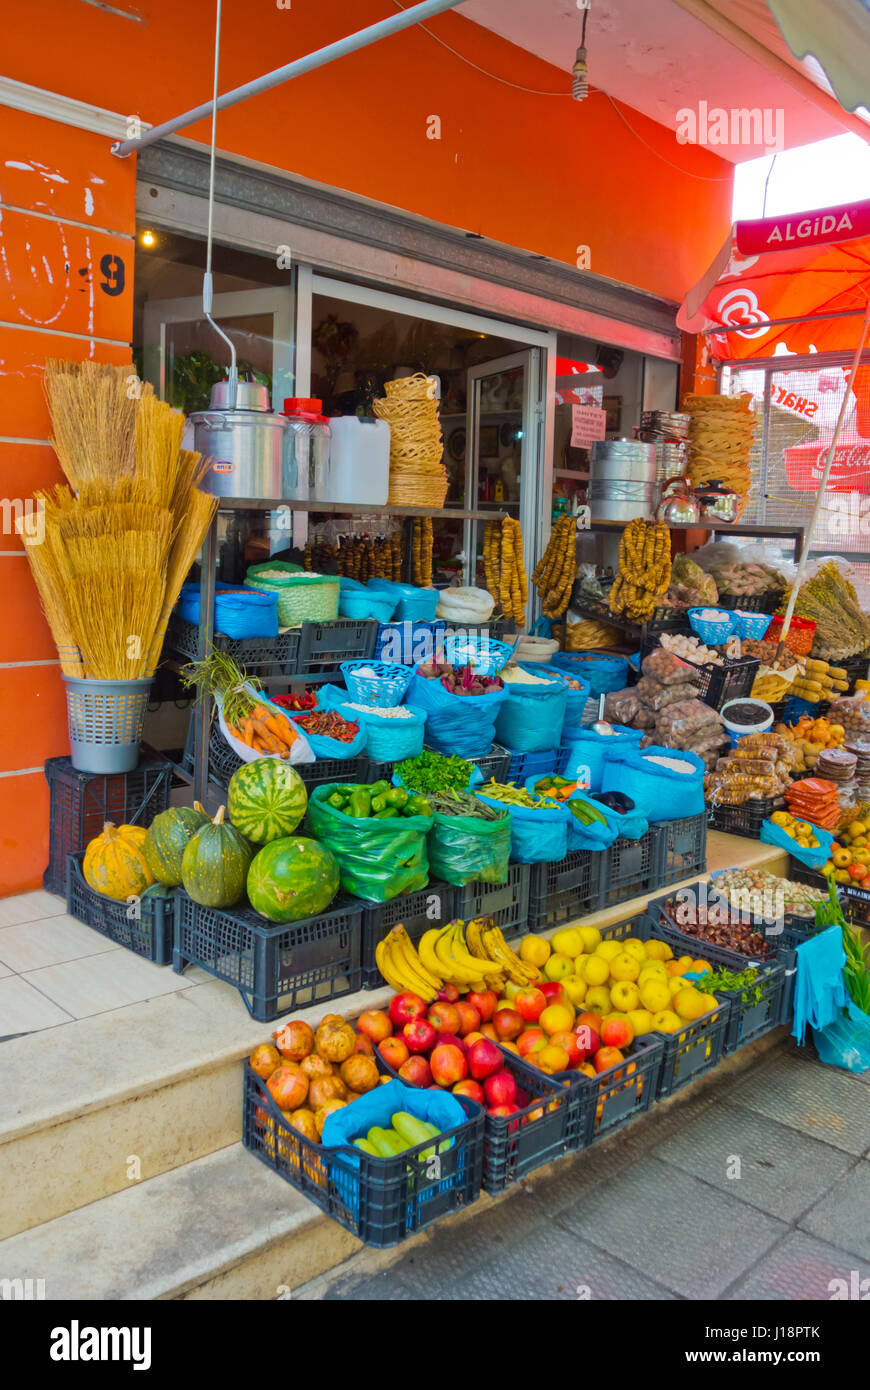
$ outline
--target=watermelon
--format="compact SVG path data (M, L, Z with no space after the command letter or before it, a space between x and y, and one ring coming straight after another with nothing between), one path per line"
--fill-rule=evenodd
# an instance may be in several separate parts
M144 847L145 859L152 874L159 883L171 887L180 886L182 879L182 861L183 853L190 839L209 819L199 802L195 802L193 807L172 807L158 814L146 832Z
M246 878L253 854L252 848L237 829L224 821L226 807L221 806L213 821L208 821L192 836L182 856L182 883L190 898L202 906L225 907L235 905L243 897Z
M277 758L264 757L242 765L231 777L228 789L228 812L231 823L253 844L263 845L291 835L305 815L308 800L306 787L300 776L290 764Z
M317 841L303 837L285 837L271 842L256 853L249 870L247 880L248 897L255 910L270 921L284 923L308 918L325 911L337 893L339 886L339 865L333 854Z

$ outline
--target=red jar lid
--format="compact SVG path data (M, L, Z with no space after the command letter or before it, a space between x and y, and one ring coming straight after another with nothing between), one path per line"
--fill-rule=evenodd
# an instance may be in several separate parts
M287 416L307 419L323 423L327 418L322 414L322 400L317 398L284 398L282 414Z

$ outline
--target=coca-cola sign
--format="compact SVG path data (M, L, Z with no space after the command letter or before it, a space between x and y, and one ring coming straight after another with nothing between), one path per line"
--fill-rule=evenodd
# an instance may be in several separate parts
M827 489L833 492L849 492L870 493L870 439L854 439L838 442L834 454ZM818 491L830 442L818 441L813 443L793 447L784 451L783 457L789 484L797 490Z

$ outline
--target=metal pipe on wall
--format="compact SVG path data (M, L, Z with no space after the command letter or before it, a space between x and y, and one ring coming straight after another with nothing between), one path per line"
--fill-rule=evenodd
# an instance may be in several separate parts
M464 0L423 0L419 4L348 36L217 97L217 110L223 110L317 68L461 4ZM199 121L212 114L213 103L209 101L151 129L139 137L113 143L111 152L122 158L140 149Z

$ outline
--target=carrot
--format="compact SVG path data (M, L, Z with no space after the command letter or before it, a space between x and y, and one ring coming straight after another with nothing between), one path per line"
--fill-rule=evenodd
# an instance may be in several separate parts
M286 744L295 740L296 734L289 721L271 713L266 713L262 720L267 729Z
M283 744L271 731L267 729L262 721L256 720L252 722L255 736L268 752L281 753L284 748Z
M252 723L249 717L245 717L239 721L239 730L237 735L248 747L253 747L253 732Z

